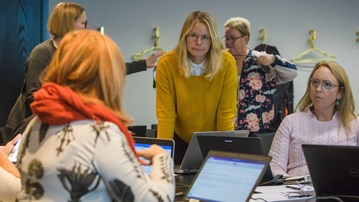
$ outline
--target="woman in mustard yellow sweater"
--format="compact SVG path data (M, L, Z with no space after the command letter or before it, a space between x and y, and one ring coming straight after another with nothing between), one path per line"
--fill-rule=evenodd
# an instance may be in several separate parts
M158 124L157 137L164 138L174 139L176 143L175 156L175 163L180 164L193 133L197 131L221 131L234 130L234 119L236 111L236 90L238 82L236 64L234 59L229 52L225 50L217 31L217 27L213 17L209 13L200 11L194 11L189 15L184 23L178 43L175 49L162 56L158 62L156 78L157 83L156 94L156 109Z

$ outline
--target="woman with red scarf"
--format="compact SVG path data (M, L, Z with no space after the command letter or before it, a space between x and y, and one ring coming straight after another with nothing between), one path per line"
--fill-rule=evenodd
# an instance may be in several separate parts
M36 116L25 130L20 151L19 167L21 171L22 181L22 192L17 196L18 201L118 201L173 201L175 188L173 172L173 161L160 146L154 145L147 150L138 151L134 150L133 140L126 127L133 120L122 111L122 95L126 73L124 59L117 45L109 38L95 31L83 30L69 33L63 39L48 68L41 77L42 87L34 95L34 101L30 106L32 111ZM138 157L143 157L152 161L153 167L152 175L145 175Z

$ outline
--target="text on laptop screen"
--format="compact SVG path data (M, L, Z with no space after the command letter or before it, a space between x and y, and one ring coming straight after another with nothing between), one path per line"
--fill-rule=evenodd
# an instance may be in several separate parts
M135 143L135 149L136 151L145 149L149 148L152 144L139 143ZM171 156L172 148L171 146L167 145L158 145L160 146L164 149L169 156ZM150 174L152 170L152 166L143 166L143 167L145 171L145 173ZM148 161L146 159L142 158L141 159Z
M246 201L266 165L264 162L222 157L210 156L208 158L187 195L188 198L201 200L220 201Z

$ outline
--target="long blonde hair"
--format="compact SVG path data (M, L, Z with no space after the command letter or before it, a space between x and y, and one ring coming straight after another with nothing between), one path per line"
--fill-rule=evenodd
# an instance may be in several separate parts
M125 78L126 72L124 59L120 50L116 43L106 36L102 35L98 32L89 30L82 30L68 33L63 39L48 68L41 77L41 82L52 82L61 85L70 87L75 92L86 102L93 102L103 104L112 110L120 119L124 124L130 124L132 119L122 111L122 96L125 83Z
M295 110L304 111L308 109L308 108L312 106L312 101L309 94L310 90L310 80L315 72L321 67L325 67L329 69L333 73L334 77L338 80L339 84L339 89L343 96L338 105L336 105L334 111L338 113L342 124L346 130L348 135L350 131L350 122L356 117L355 112L355 104L350 83L347 75L344 69L340 65L333 61L321 61L316 64L311 73L308 79L307 83L307 87L306 91L304 95L300 100Z
M194 11L188 16L183 25L178 44L175 49L175 52L178 58L178 64L180 73L186 77L189 77L191 73L191 66L189 62L188 52L186 42L186 37L190 32L198 21L206 25L208 30L211 41L211 46L207 54L205 62L205 72L204 74L206 78L213 79L214 77L219 71L222 67L222 51L225 50L217 31L217 26L213 17L209 13L201 11Z

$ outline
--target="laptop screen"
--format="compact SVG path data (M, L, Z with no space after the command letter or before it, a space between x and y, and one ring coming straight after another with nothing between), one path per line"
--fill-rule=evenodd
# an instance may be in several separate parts
M206 158L206 159L197 175L187 193L187 198L208 201L246 201L248 200L263 174L265 169L268 165L270 157L235 153L225 152L219 152L211 151Z
M173 140L162 139L152 138L148 138L134 137L135 143L135 149L136 151L145 149L149 148L152 144L156 144L160 146L165 150L167 154L173 158L174 152L174 144ZM152 172L152 166L146 166L144 165L143 167L146 173L149 174ZM144 160L146 159L141 158Z

